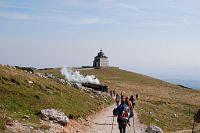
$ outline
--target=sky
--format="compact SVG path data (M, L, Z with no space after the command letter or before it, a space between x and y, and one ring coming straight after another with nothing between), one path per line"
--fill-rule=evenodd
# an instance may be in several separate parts
M18 65L25 66L31 66L39 68L50 67L91 65L94 58L101 48L109 59L111 66L116 66L128 70L162 79L169 79L200 80L200 51L200 0L0 0L0 64Z

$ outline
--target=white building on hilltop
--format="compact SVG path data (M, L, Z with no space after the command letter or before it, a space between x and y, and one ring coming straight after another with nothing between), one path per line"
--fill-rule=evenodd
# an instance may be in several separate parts
M104 68L109 66L109 64L108 57L104 55L104 54L101 49L100 51L96 57L94 58L93 65L94 68Z

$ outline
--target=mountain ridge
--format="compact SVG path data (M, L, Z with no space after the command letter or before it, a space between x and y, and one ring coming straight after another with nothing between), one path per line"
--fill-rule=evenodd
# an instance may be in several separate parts
M200 87L200 81L196 80L188 80L174 79L163 79L163 80L173 84L177 84L181 85L194 89L198 89L199 91Z

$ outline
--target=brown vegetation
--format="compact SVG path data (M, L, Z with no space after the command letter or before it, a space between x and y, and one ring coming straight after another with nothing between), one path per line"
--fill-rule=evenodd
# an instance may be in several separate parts
M95 69L93 70L82 70L81 72L84 74L92 74L97 76L104 84L108 85L111 89L115 89L119 93L123 92L126 95L132 95L139 94L140 98L140 102L138 102L136 110L138 112L141 122L147 125L156 125L164 129L164 131L174 131L186 129L191 129L193 121L193 116L200 106L200 90L187 89L153 78L143 75L135 73L117 69Z

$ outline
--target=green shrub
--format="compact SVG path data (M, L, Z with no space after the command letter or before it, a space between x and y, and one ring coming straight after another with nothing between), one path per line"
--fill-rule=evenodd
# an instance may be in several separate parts
M23 67L15 66L16 69L24 70L25 71L34 73L34 68L28 67Z

